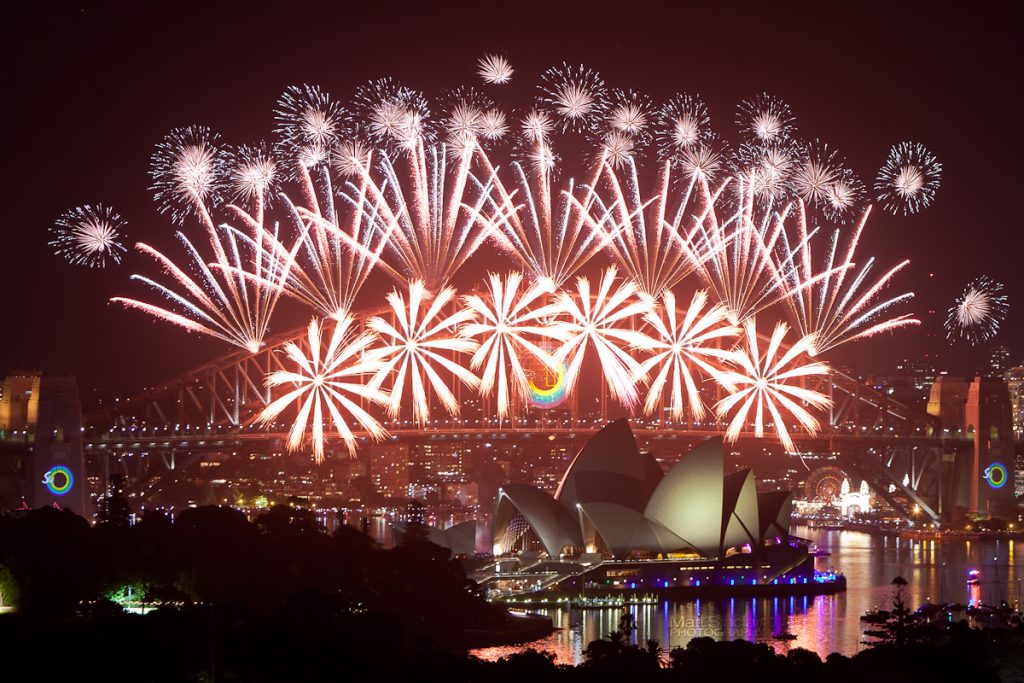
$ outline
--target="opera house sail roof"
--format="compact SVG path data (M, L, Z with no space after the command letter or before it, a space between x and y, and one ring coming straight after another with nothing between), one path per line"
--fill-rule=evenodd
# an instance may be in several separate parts
M640 452L626 418L609 423L586 443L570 465L554 495L525 484L506 485L499 490L494 517L495 554L502 555L523 548L530 538L554 559L566 553L593 553L603 546L613 557L623 558L632 553L694 553L707 558L725 557L730 548L746 548L754 552L772 538L787 535L792 504L789 492L757 492L753 472L745 469L725 475L722 438L710 439L686 454L666 474L650 454Z

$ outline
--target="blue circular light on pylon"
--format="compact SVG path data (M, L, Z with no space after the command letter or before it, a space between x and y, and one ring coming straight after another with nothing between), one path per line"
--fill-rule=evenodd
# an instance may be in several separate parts
M1008 482L1008 472L1004 465L1000 463L993 463L985 469L983 476L986 480L991 488L997 490L1002 488Z
M71 490L74 480L72 473L69 468L61 465L52 468L45 473L42 481L52 495L62 496L66 494Z

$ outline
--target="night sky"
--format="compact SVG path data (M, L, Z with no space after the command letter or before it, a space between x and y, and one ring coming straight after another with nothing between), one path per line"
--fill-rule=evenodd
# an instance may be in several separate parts
M893 217L875 208L859 253L877 255L885 268L909 256L913 263L896 285L919 296L906 310L924 317L924 326L841 348L832 359L864 371L891 371L897 357L924 351L942 351L941 367L969 373L989 351L954 349L945 344L941 324L947 308L969 279L984 273L1007 284L1011 313L997 341L1011 345L1015 362L1024 358L1020 309L1024 302L1020 193L1024 105L1019 23L1000 5L944 8L935 3L894 9L895 3L765 3L751 10L734 1L713 10L687 3L646 4L633 0L621 3L473 3L366 3L347 9L326 6L295 9L302 3L252 4L217 8L181 3L104 3L103 8L67 8L25 2L5 9L3 109L5 161L2 244L0 373L26 367L77 374L84 392L133 392L210 360L228 348L106 302L113 295L153 296L127 278L133 271L156 275L153 264L132 251L121 266L99 271L68 265L50 251L48 227L62 211L83 203L112 203L129 222L128 242L143 240L178 256L170 220L158 214L147 187L152 147L174 126L207 124L234 144L269 138L275 101L289 84L316 83L343 101L368 79L391 75L431 95L446 86L479 85L474 62L490 50L507 53L517 71L507 91L489 91L501 104L528 104L542 70L560 62L583 63L601 72L608 85L644 90L659 102L678 91L698 93L708 102L715 130L733 135L735 105L765 90L792 105L801 138L821 137L840 149L869 186L892 144L909 139L927 145L944 165L942 184L933 207L914 217ZM298 307L285 307L275 331L301 324L308 314ZM466 266L474 277L487 269L486 257Z

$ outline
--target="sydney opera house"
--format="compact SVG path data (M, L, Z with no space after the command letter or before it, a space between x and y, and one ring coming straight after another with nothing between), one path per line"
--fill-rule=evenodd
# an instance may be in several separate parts
M776 589L818 591L836 590L842 579L816 571L805 541L789 536L792 501L790 492L758 492L753 471L745 469L725 474L722 439L711 439L684 455L666 473L650 454L640 452L626 419L608 424L587 443L571 463L554 495L525 484L510 484L500 488L494 514L494 554L499 559L485 584L497 594L588 589L700 592L742 587L743 592L770 592Z

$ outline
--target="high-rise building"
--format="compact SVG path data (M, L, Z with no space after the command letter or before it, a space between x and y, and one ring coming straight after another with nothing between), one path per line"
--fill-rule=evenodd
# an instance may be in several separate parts
M14 493L32 508L56 504L88 517L92 511L87 509L86 481L82 451L81 412L77 384L73 377L44 375L38 372L17 372L5 377L0 402L0 438L6 445L5 452L12 453L22 461L16 473L4 475L7 481L0 485L0 489Z
M991 377L1002 378L1010 368L1011 364L1010 357L1010 350L1008 346L1004 344L995 347L992 351L989 360L988 372Z
M369 476L377 492L385 497L408 497L410 478L409 448L407 444L401 443L388 443L369 446L366 450L368 461Z
M412 479L417 483L458 483L466 480L463 460L466 448L465 444L450 442L429 442L418 445L414 450L411 456L412 466Z
M1024 441L1024 365L1020 365L1007 370L1005 375L1011 404L1013 425L1015 437L1018 441Z

